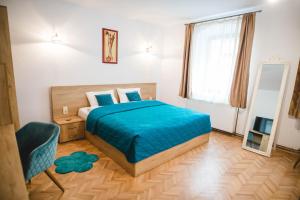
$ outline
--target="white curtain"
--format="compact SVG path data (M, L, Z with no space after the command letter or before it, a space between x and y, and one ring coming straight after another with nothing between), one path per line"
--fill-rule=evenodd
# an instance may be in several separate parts
M231 85L233 77L235 63L237 54L242 17L234 17L232 18L201 23L195 25L192 40L190 62L190 72L189 76L190 78L189 97L193 99L201 100L216 103L221 103L228 104Z

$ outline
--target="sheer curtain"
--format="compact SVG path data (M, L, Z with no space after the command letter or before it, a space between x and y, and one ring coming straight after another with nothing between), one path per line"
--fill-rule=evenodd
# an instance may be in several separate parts
M196 99L216 103L222 103L229 104L229 97L234 70L237 53L240 32L241 24L241 17L234 17L232 18L201 23L195 25L192 40L190 61L189 98Z

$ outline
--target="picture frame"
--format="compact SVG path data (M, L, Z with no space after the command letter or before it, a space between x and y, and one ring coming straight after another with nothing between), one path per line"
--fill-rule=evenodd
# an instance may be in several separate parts
M105 28L102 28L102 62L104 63L113 64L117 64L118 62L118 32L119 31Z

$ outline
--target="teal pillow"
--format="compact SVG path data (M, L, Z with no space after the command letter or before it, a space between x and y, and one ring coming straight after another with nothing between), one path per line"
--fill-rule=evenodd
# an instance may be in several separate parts
M136 91L132 92L130 92L126 93L126 95L129 101L141 101L141 98L138 92Z
M95 95L96 98L99 106L103 106L110 105L114 104L111 94L102 94L98 95Z

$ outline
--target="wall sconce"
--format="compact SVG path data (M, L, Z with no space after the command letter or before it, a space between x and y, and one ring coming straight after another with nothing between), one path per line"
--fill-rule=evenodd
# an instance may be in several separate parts
M55 33L51 38L51 42L57 44L62 42L58 34L59 33Z
M150 46L146 47L146 53L150 53L150 52L152 48L151 44Z

